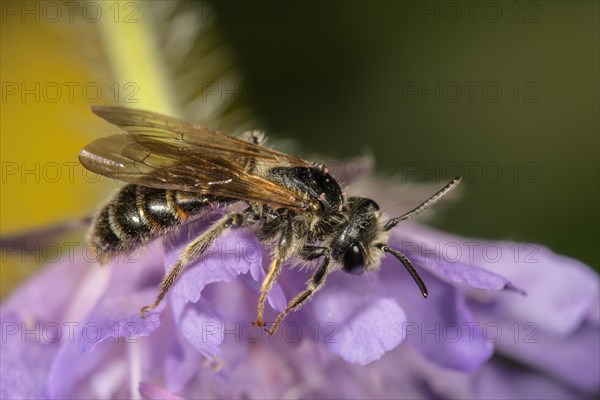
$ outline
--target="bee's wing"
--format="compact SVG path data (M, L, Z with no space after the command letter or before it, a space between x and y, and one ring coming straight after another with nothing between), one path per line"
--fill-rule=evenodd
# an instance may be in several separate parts
M299 166L311 166L307 161L268 149L204 127L190 124L174 118L150 112L117 107L94 107L93 111L106 120L124 129L128 134L113 135L96 140L85 147L79 155L80 162L88 169L101 175L149 187L206 193L248 201L253 201L293 209L303 209L315 200L270 181L265 175L272 167Z

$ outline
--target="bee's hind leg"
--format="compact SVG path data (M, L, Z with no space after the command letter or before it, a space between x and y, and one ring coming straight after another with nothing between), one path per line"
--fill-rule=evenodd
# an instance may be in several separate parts
M217 237L228 229L248 225L256 221L256 214L249 208L242 213L231 213L224 216L216 222L206 231L187 246L175 264L164 277L159 286L160 290L155 300L152 304L143 307L140 311L142 319L148 311L157 307L160 303L168 291L187 266L200 257L214 242Z

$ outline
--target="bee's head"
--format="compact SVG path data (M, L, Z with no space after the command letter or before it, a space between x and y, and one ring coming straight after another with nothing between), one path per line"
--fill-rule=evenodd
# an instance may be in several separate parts
M427 288L407 257L400 252L389 247L387 241L389 236L388 231L395 227L399 222L417 215L435 203L454 188L461 181L461 177L456 177L427 200L412 210L398 217L393 218L385 222L381 222L381 215L378 205L372 200L366 198L356 197L349 198L345 206L345 212L347 216L346 222L342 224L330 244L331 253L334 260L344 271L352 273L360 273L377 269L384 254L389 253L395 256L405 267L417 284L423 296L428 297Z
M360 197L350 197L346 204L348 216L347 222L341 226L331 243L332 257L346 272L357 274L376 269L379 265L384 252L378 244L386 243L388 235L384 228L379 207L373 200Z
M348 217L347 222L341 226L331 242L330 247L333 259L340 265L344 271L355 274L371 271L378 269L382 258L386 252L392 254L404 265L419 287L423 296L428 297L426 286L406 256L396 250L390 248L387 244L389 235L388 231L396 225L403 217L395 218L383 223L379 207L373 200L359 197L350 197L346 203Z

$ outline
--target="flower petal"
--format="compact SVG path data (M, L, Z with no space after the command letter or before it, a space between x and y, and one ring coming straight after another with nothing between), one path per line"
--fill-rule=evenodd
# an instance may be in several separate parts
M15 314L19 320L30 320L42 322L61 322L65 315L65 310L72 300L73 292L74 294L83 277L90 272L85 269L89 264L81 257L80 251L76 251L56 264L50 264L45 267L35 276L20 287L2 302L1 315ZM58 288L61 290L52 290Z
M236 278L239 274L247 273L251 268L262 265L262 249L256 237L251 230L243 229L237 229L225 233L216 239L214 244L197 260L185 270L180 278L176 281L171 290L172 293L188 302L194 303L198 301L204 287L209 283L222 281L229 282ZM168 250L164 265L167 272L175 264L183 250L189 241L180 240L175 248ZM195 227L193 232L202 232L201 228ZM181 232L179 236L186 237L185 232Z
M424 300L413 281L405 272L403 268L395 260L391 266L389 262L385 262L380 272L382 281L389 293L393 293L397 300L407 312L407 322L403 325L403 329L406 333L406 342L414 346L426 357L442 367L456 369L463 371L471 371L477 368L491 357L494 347L492 343L485 340L479 325L466 305L464 296L454 287L437 279L425 271L419 272L429 289L429 297Z
M560 335L566 335L575 331L588 316L597 301L600 290L598 275L592 270L579 261L553 253L549 249L536 245L527 245L526 262L514 263L510 247L515 245L506 242L500 244L503 253L508 255L500 262L494 263L482 261L482 265L487 269L501 273L509 278L528 293L527 297L504 296L497 302L496 311L509 319L525 322L533 321L538 324L541 330ZM498 296L492 296L493 300Z
M184 399L160 387L148 382L140 382L139 387L139 392L147 398L153 400L182 400Z
M23 341L20 332L15 335L8 335L6 330L8 322L2 320L2 349L0 353L0 399L21 399L48 398L47 385L47 378L52 360L59 346L55 343L40 343Z
M483 399L497 400L502 399L510 400L515 399L554 399L558 400L569 399L576 399L581 397L578 393L570 390L545 375L519 368L497 359L492 359L476 371L470 374L466 374L451 370L436 368L420 365L426 377L427 385L431 391L430 398L450 398Z
M394 235L394 241L403 237L403 249L414 262L429 269L442 279L453 282L466 283L475 288L498 290L521 288L528 296L506 296L500 293L486 292L477 293L478 297L491 300L500 298L499 305L510 318L522 321L536 321L542 329L561 334L567 334L576 330L589 313L598 296L600 286L597 274L579 261L556 254L541 245L511 242L496 242L462 238L435 231L421 226L410 225L400 233Z
M185 338L181 337L180 332L174 332L177 338L173 340L173 342L169 344L170 348L165 360L164 367L164 377L165 387L170 391L176 393L182 391L185 386L198 372L200 361L198 352Z
M51 369L48 378L48 385L49 397L57 399L68 398L73 397L73 392L78 382L84 378L98 367L108 356L111 348L115 344L108 341L99 344L93 352L82 354L75 342L69 341L63 344L53 359ZM79 327L76 331L80 331Z
M600 297L593 302L593 303L589 313L587 317L587 321L594 326L599 327L600 327Z
M221 352L219 347L223 340L223 335L222 328L224 323L223 319L206 300L201 299L194 304L186 303L172 295L172 302L176 321L177 321L182 334L196 349L208 358L212 359Z
M493 337L499 351L530 366L545 372L580 390L591 392L600 390L600 358L595 356L600 354L600 330L595 326L585 322L578 330L568 337L543 330L533 321L525 323L504 319L489 311L485 306L475 305L474 309L481 323L487 325L495 325L494 331L501 333Z
M146 290L125 294L107 293L97 305L81 328L78 340L80 351L85 352L90 352L96 344L111 337L116 338L122 337L134 340L136 336L147 336L160 325L158 313L149 313L145 318L141 318L139 311L140 305L149 304L153 300L157 289L146 289ZM160 311L165 305L159 305Z
M469 397L473 398L494 400L503 399L527 399L536 400L540 399L557 400L584 398L577 393L572 391L546 376L535 372L521 370L495 360L485 365L473 376L471 381L473 390Z
M390 244L397 247L414 263L423 267L445 282L462 285L467 285L471 288L497 291L502 290L512 290L523 293L520 289L516 288L508 279L503 276L485 269L478 265L473 255L474 247L480 245L482 241L470 240L456 236L452 236L413 224L407 225L400 231L391 235Z
M404 337L403 324L406 320L404 312L400 306L390 297L386 295L384 289L374 274L366 274L362 276L352 276L339 271L329 276L326 288L316 293L312 302L312 307L319 325L318 329L322 332L334 330L334 334L325 339L326 346L333 352L340 355L349 362L365 365L380 358L386 352L400 344Z
M145 318L141 318L139 310L143 306L152 302L156 296L157 290L155 280L158 276L162 254L162 247L159 243L155 242L143 251L130 255L107 267L112 269L109 286L86 319L84 324L79 327L78 345L82 352L90 352L96 344L108 338L112 337L116 339L120 337L131 338L138 336L147 336L160 325L158 313L148 313ZM163 308L165 304L160 304L158 311Z

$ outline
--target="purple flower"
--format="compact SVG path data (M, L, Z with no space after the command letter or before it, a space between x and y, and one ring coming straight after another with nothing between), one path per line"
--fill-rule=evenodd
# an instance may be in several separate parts
M570 398L597 393L600 383L599 277L585 265L537 245L467 239L446 234L415 224L400 225L390 238L390 245L403 251L419 269L429 289L429 299L423 299L411 278L393 256L386 257L380 272L356 276L339 271L331 275L325 287L307 305L287 318L273 338L249 323L256 317L256 301L267 255L251 230L241 229L224 234L204 256L187 269L158 308L143 319L138 315L140 307L153 301L161 277L172 264L185 244L217 217L213 214L164 241L156 242L103 268L92 262L84 247L63 261L47 267L2 303L1 398L131 397L164 398L229 397L272 398L336 397L369 398L456 398ZM306 271L287 268L268 297L268 317L273 318L304 285Z

